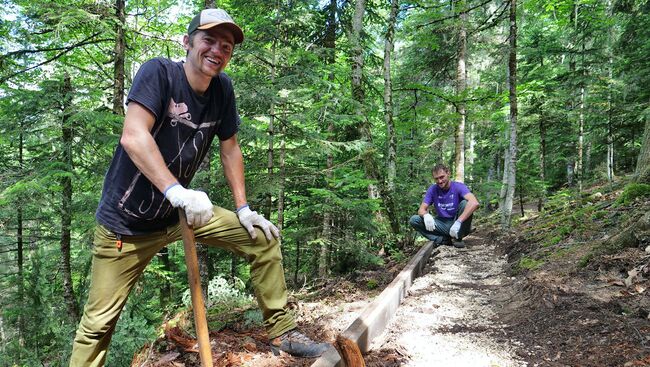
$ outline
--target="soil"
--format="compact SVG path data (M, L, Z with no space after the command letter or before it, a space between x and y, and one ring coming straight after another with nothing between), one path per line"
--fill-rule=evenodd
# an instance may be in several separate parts
M370 366L650 366L650 254L639 248L629 248L615 254L599 257L584 269L577 266L589 246L578 246L535 270L517 271L516 265L523 254L533 251L536 244L527 242L516 233L506 233L484 226L467 238L465 250L442 246L439 254L430 260L429 272L416 280L383 337L374 342L374 351L365 359ZM399 350L400 360L394 362L383 357Z
M578 265L591 248L594 239L574 238L555 245L554 252L543 265L524 270L518 265L524 256L544 249L521 233L506 233L484 224L465 240L466 248L440 247L430 260L423 275L417 279L384 334L374 340L371 352L364 357L367 366L620 366L650 366L650 247L628 248L611 255L600 255L583 268ZM361 313L363 309L402 268L391 263L385 268L356 274L352 278L333 280L311 293L303 291L291 302L302 332L315 339L331 342ZM263 328L234 323L229 328L211 333L215 366L309 366L314 360L271 355ZM198 358L193 339L178 328L144 349L133 362L138 366L198 366Z
M506 335L505 326L498 318L499 308L495 308L494 300L503 289L511 286L513 282L505 273L506 263L505 258L495 256L495 245L485 240L478 232L464 239L466 247L461 249L450 246L439 247L429 262L425 274L417 279L409 290L409 295L398 310L383 336L373 341L373 351L367 358L369 366L526 366L525 362L515 353L521 345L514 335ZM396 364L386 360L383 355L392 350L400 351L401 359Z

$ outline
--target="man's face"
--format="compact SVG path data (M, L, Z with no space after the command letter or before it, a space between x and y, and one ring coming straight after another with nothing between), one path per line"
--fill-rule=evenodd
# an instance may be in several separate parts
M184 38L184 47L188 52L187 57L187 61L190 67L195 71L207 77L211 78L217 75L225 69L232 55L234 44L234 38L231 32L223 28L217 26L207 30L198 30L191 41L187 34Z
M445 190L449 189L450 185L449 174L443 170L439 170L433 173L433 177L435 181L439 188Z

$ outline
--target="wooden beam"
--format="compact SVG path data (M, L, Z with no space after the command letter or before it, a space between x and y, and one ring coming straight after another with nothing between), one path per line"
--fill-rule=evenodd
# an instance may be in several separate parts
M367 353L373 339L382 333L406 295L414 279L420 275L432 253L434 246L432 242L427 242L409 262L406 266L372 303L367 306L359 317L340 335L356 343L362 353ZM334 349L330 349L310 366L315 367L324 367L345 366L338 352Z

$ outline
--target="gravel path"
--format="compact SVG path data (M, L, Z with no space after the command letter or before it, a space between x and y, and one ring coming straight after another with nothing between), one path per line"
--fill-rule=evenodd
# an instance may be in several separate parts
M496 257L494 246L480 238L471 236L465 239L467 247L463 249L444 246L437 249L427 265L424 275L416 279L409 290L409 294L386 329L385 333L373 341L373 360L377 361L389 351L391 356L397 352L401 356L399 366L416 366L420 367L441 366L503 367L510 366L527 366L513 354L517 342L509 340L498 324L493 321L495 313L491 299L500 287L508 285L509 279L504 271L505 259ZM372 365L383 365L376 362Z

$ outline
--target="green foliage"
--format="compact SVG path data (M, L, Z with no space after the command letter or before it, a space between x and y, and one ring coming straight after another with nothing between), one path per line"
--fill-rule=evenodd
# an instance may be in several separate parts
M542 246L545 247L550 247L555 245L561 242L563 238L561 235L555 235L557 236L550 237L548 240L548 241L543 242Z
M367 289L372 290L377 288L379 284L377 280L375 279L369 279L368 281L367 279L366 285Z
M240 278L234 278L231 282L222 276L215 276L208 284L206 304L209 327L215 330L219 330L232 323L241 322L249 326L260 326L263 322L262 315L258 309L251 309L255 304L253 297L245 290L245 284ZM191 296L188 288L183 294L183 302L186 307L191 307ZM246 310L242 313L242 309Z
M404 252L397 250L391 250L389 256L391 260L397 263L401 263L408 259L406 254Z
M637 198L643 198L650 197L650 184L636 183L631 183L626 185L623 191L615 203L620 204L627 205L633 202Z
M397 234L390 233L383 201L369 195L369 187L387 180L384 170L373 180L364 171L365 152L370 151L383 168L387 160L388 133L384 118L382 54L387 10L386 4L368 3L363 35L365 99L361 107L352 97L349 83L351 76L349 30L353 2L338 2L334 50L324 42L328 19L324 2L306 1L278 2L233 0L219 3L245 28L247 40L237 48L227 71L232 78L243 123L238 134L246 164L247 195L251 206L277 222L280 193L283 189L283 254L286 273L311 280L317 276L323 247L329 255L330 271L336 275L382 266L386 259L376 255L383 247L393 261L402 262L407 255L396 247L413 233L408 228ZM103 177L121 133L123 117L112 113L114 47L116 19L112 2L17 0L4 2L0 27L0 106L0 259L9 275L1 279L0 311L7 337L0 341L0 365L66 365L76 323L65 310L60 267L62 178L72 178L72 280L80 307L87 293L95 209L100 196ZM518 63L519 135L516 191L526 202L540 198L546 205L538 223L525 231L543 243L545 255L559 256L572 237L617 224L622 219L598 204L598 199L581 196L570 182L566 169L576 167L580 87L586 87L583 179L589 183L604 177L609 135L612 139L617 177L634 170L650 93L649 3L645 1L614 2L610 10L605 2L529 1L520 7ZM469 88L459 95L455 89L458 20L453 2L404 5L399 13L391 73L397 147L395 187L397 216L405 227L431 181L430 167L437 162L453 163L459 102L467 108L465 180L485 207L497 208L502 177L509 107L503 54L507 1L471 8L466 25L469 31L467 69ZM121 346L110 350L108 365L125 366L167 313L183 306L186 283L182 252L170 245L167 260L158 255L141 277L118 324L114 338ZM151 57L183 58L184 52L178 40L191 16L204 4L164 0L126 3L126 90L138 66ZM241 284L250 284L250 270L244 261L233 261L231 254L212 248L208 252L211 280L208 288L211 311L224 316L250 304L250 296ZM233 204L216 148L211 151L209 169L198 172L192 184L207 191L214 204L230 209ZM639 197L648 197L648 186L627 185L617 205L626 205ZM19 225L23 232L23 278L18 277L16 246ZM62 142L62 117L73 130L72 145ZM544 262L537 257L520 260L520 269L534 269ZM373 142L358 138L361 119L368 123ZM244 319L257 326L263 321L256 310L245 310ZM273 120L273 167L269 175L269 128ZM17 333L21 318L40 322L24 325L22 347ZM616 180L600 190L606 195L618 189ZM62 90L64 75L69 75L73 91ZM72 149L72 164L63 160L65 149ZM542 148L545 154L544 180L540 174ZM545 147L540 136L545 128ZM72 109L64 104L71 97Z
M245 284L240 278L235 278L232 283L222 276L217 276L209 281L207 292L206 307L217 311L218 312L225 311L251 304L253 301L253 297L245 292ZM188 289L183 292L182 300L185 306L191 306L191 297L190 290Z

